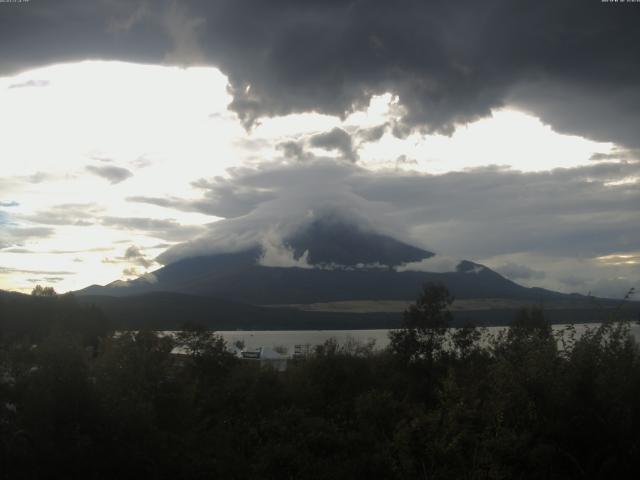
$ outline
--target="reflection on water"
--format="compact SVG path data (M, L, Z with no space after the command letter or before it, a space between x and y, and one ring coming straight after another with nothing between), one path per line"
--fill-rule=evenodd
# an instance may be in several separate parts
M239 341L244 343L245 349L249 350L261 347L276 347L290 353L294 351L296 345L310 346L309 348L319 345L332 338L342 345L351 340L366 342L374 340L376 349L383 349L389 344L388 329L378 329L376 330L321 330L315 331L311 330L293 331L221 331L217 332L226 340L229 345L233 345ZM577 338L588 328L596 328L599 324L575 324ZM631 324L631 332L638 342L640 342L640 325ZM509 327L484 327L487 335L495 334ZM567 325L553 325L554 331L559 331L567 327Z

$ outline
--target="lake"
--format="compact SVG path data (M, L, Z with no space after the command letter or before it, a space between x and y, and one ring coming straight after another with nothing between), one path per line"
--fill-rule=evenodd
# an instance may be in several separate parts
M376 349L382 349L389 345L388 329L375 329L371 330L338 330L266 331L217 331L231 346L238 341L244 342L245 349L250 350L260 347L280 347L292 354L296 345L308 345L310 349L332 338L342 345L351 340L366 342L374 340ZM577 336L581 334L588 328L596 328L599 324L575 324ZM640 344L640 325L631 324L631 332ZM485 327L487 334L495 334L509 327ZM567 327L567 325L553 325L552 330L557 331Z

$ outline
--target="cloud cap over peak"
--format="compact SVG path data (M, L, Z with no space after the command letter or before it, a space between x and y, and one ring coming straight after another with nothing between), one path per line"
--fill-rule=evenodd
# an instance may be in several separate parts
M183 258L244 250L265 245L265 238L275 238L292 248L293 258L298 259L307 251L307 263L323 262L309 251L308 242L297 245L292 239L311 231L316 220L338 218L342 224L352 225L364 232L373 232L436 253L435 262L449 258L466 258L498 269L514 279L564 290L572 287L560 279L564 271L575 269L587 284L600 276L637 278L637 265L605 265L597 259L613 252L637 251L640 221L635 199L640 199L636 184L620 180L639 175L639 162L612 162L546 172L522 172L505 168L486 168L436 175L386 170L372 171L338 159L316 159L307 162L285 161L262 164L254 168L235 169L225 181L202 182L204 198L188 201L179 199L178 208L199 210L209 197L215 203L218 190L243 192L243 197L230 194L227 211L235 211L234 201L244 213L212 223L200 237L172 247L159 257L159 263L168 264ZM269 191L268 198L250 194L254 191ZM252 205L245 202L245 198L254 198ZM419 262L421 257L405 261ZM428 268L433 268L434 262L428 262Z

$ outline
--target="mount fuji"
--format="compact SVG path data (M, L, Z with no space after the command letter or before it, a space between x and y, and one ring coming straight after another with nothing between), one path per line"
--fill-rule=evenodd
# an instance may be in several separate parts
M459 299L499 298L534 301L566 298L567 295L539 288L528 288L517 284L485 266L466 260L450 263L448 268L443 268L441 258L436 254L336 217L328 217L314 220L282 240L278 247L280 256L288 256L289 262L273 261L269 245L256 245L237 251L183 258L135 280L114 282L104 286L94 285L75 293L79 295L103 295L121 297L157 292L168 292L210 297L255 305L280 305L346 301L402 301L414 299L423 284L430 282L442 283Z

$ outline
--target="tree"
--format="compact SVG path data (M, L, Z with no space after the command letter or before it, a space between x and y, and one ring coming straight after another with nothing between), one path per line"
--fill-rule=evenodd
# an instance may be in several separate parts
M32 290L31 295L41 297L55 297L57 294L54 288L52 287L44 287L40 285L38 285Z
M391 351L410 362L421 360L432 361L443 353L445 334L452 321L452 315L449 309L454 300L445 286L440 284L425 284L415 303L404 312L402 329L391 333Z
M200 325L187 323L175 336L176 345L182 352L187 374L191 375L201 389L206 389L210 386L216 384L235 364L237 359L229 350L225 341L220 335Z

